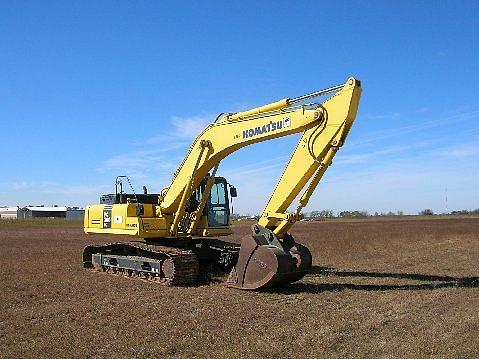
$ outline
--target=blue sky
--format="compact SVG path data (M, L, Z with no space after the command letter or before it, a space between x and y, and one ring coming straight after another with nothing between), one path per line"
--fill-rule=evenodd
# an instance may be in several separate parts
M306 210L320 209L416 212L426 207L439 212L445 211L446 187L449 210L479 207L479 46L479 3L475 1L413 1L293 2L281 1L201 2L154 1L131 2L107 1L45 2L1 1L0 10L0 205L50 204L81 205L97 202L99 194L112 191L116 174L128 174L138 189L145 183L153 193L168 185L171 175L197 132L221 112L245 109L287 97L293 97L343 82L352 75L362 80L363 92L358 117L348 140L320 185ZM237 186L239 195L234 207L242 213L257 213L261 211L298 138L291 136L244 149L223 161L219 172Z

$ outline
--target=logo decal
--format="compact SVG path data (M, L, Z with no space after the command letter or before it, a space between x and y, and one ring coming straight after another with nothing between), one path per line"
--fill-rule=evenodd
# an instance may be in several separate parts
M280 130L284 128L287 128L291 127L291 119L288 117L285 118L279 121L271 121L267 124L262 126L260 126L246 130L243 131L243 134L242 139L249 138L274 131Z
M111 209L104 209L103 212L103 228L111 228Z

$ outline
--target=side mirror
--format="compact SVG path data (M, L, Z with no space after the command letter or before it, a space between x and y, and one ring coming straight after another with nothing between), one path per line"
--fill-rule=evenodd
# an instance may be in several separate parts
M237 191L235 187L231 186L230 189L230 196L233 198L237 197Z

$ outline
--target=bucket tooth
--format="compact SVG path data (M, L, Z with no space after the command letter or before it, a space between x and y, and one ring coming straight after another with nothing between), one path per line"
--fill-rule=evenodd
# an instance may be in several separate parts
M236 265L232 270L228 279L227 285L234 288L251 290L282 285L294 282L302 278L311 268L312 261L310 252L306 247L295 242L291 235L286 235L281 241L276 237L272 231L256 224L253 228L253 236L244 238L241 244L238 261Z

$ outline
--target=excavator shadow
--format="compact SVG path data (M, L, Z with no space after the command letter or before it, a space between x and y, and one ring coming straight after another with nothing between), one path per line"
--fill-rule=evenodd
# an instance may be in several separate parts
M328 291L334 291L334 292L346 290L371 291L419 290L431 290L445 288L479 288L479 277L459 277L435 275L412 273L397 273L379 272L357 271L343 271L328 267L313 266L310 272L305 278L306 280L289 285L282 288L276 288L273 292L286 294L307 293L318 293ZM424 282L427 283L409 284L367 284L345 283L312 283L307 280L312 278L329 277L352 278L356 277L369 278L385 278L409 280Z

